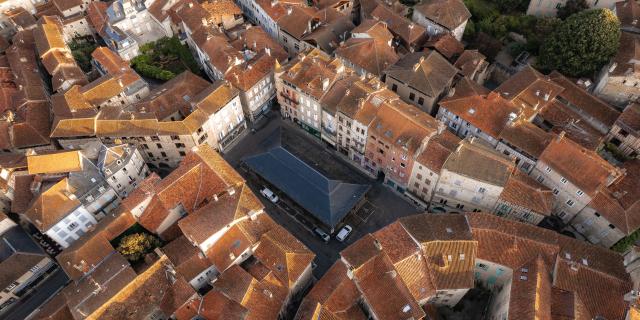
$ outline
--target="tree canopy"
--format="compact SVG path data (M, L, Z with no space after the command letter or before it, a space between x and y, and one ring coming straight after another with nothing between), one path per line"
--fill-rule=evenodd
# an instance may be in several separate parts
M557 10L557 17L564 20L574 14L590 8L585 0L567 0L564 6L560 6Z
M119 252L128 260L134 262L140 260L144 255L160 245L160 241L152 235L145 233L135 233L126 236L122 238L117 248L118 252Z
M566 75L574 77L591 76L605 65L617 51L620 37L620 21L610 9L594 9L580 12L571 16L561 23L543 43L538 58L538 67L547 70L557 70Z

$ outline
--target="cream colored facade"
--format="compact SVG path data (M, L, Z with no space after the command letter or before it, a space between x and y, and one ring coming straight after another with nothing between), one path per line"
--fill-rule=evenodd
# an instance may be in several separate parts
M553 213L562 219L566 224L591 201L591 197L581 190L571 182L541 160L539 160L530 174L530 176L545 186L552 190L556 200L554 204Z
M443 169L435 189L431 203L431 208L440 208L447 212L466 212L491 211L495 206L499 197L503 190L503 186L498 186L461 175L443 168Z
M621 230L617 228L592 208L587 206L577 214L570 222L570 223L574 230L584 237L591 243L600 245L609 248L625 236L626 236Z

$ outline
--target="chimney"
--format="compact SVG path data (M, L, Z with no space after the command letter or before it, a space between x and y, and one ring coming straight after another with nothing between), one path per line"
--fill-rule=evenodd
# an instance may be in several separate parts
M515 119L517 118L517 114L513 112L512 111L509 115L509 118L508 123L511 124L512 124Z
M544 96L544 100L547 101L549 100L550 96L549 92L548 94L547 92Z
M287 15L290 15L292 12L292 7L288 6L290 7L287 7Z
M559 139L563 139L565 135L565 131L564 130L560 132L558 136Z
M193 3L191 2L188 4L189 8L192 8L193 7Z
M327 91L329 87L330 82L329 78L324 78L322 81L322 85L323 91Z
M271 7L273 7L279 3L279 1L277 0L271 0Z
M415 24L413 22L409 24L408 28L411 30L413 29Z
M267 48L266 46L265 51L268 56L271 56L271 49L268 47Z
M202 18L202 22L201 20L203 26L208 26L208 22L207 22L206 18Z

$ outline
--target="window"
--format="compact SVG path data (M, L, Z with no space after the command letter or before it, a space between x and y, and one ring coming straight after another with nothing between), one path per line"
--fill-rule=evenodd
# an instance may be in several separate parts
M185 148L185 145L182 143L175 143L176 148Z
M570 207L574 207L572 206L576 203L572 200L570 199L566 201L566 204Z
M611 224L609 224L609 226L611 229L615 229L615 226Z
M156 145L158 149L162 149L162 144L158 143L156 143Z
M478 263L477 266L479 268L485 271L487 271L489 267L486 265L482 263Z
M186 153L183 151L179 151L180 156L186 156Z
M161 152L161 156L165 158L167 157L167 154L165 152Z
M392 91L397 92L397 86L398 85L394 84L392 86Z
M596 217L600 217L601 216L598 212L594 212L594 214Z
M536 180L541 183L544 181L544 177L543 177L540 175L539 175Z
M585 193L583 191L579 190L575 193L579 196L581 196Z
M412 101L414 101L415 97L415 93L411 92L409 96L409 99Z
M423 105L424 103L424 99L421 97L418 98L418 103L419 105Z
M566 184L568 182L566 178L565 180L564 176L563 179L562 177L560 181L564 184Z
M416 176L417 180L421 180L422 179L422 175L421 174L417 174Z
M554 187L553 192L554 195L558 195L559 191L559 190L555 188Z
M478 190L479 193L485 193L486 191L486 189L482 187L481 186Z
M552 171L550 167L547 166L545 170L546 170L546 172L550 173Z
M70 232L71 231L78 227L78 223L74 222L73 222L67 226L67 228Z

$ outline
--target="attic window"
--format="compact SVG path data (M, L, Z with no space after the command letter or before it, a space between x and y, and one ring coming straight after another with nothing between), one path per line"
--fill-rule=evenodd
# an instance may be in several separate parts
M184 95L183 98L184 101L190 101L190 96L188 95Z
M582 264L586 266L588 266L588 260L584 258L582 258Z
M528 279L526 275L521 275L520 278L521 281L526 281Z
M463 253L462 252L459 256L459 260L464 261L465 259L465 254Z
M473 115L474 113L475 115L475 110L476 109L472 108L468 110L468 113Z
M528 273L528 268L523 268L522 267L521 272L526 273Z

